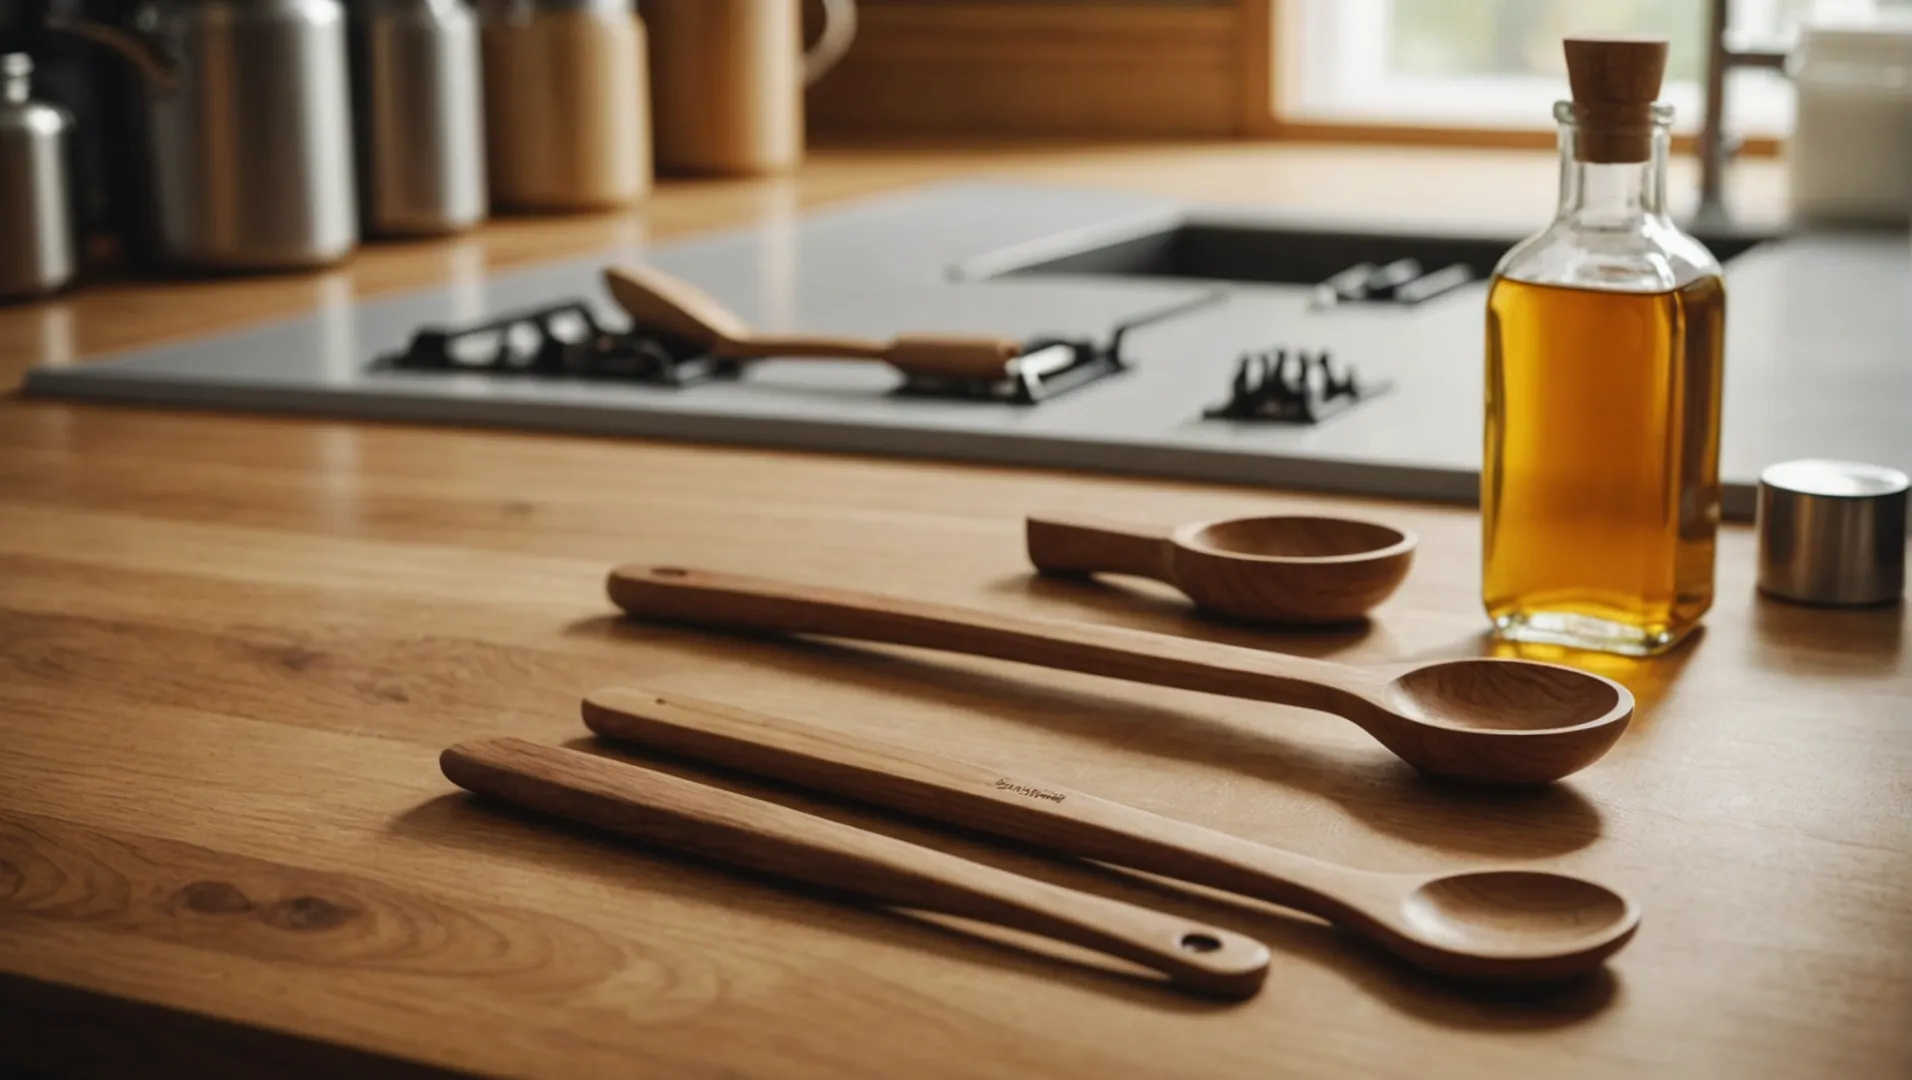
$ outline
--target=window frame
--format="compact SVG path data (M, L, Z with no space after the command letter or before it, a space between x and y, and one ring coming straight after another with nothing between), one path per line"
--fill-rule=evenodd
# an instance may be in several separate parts
M1388 19L1390 0L1237 0L1253 47L1265 52L1260 83L1253 80L1256 64L1243 66L1250 79L1244 87L1244 133L1261 137L1499 147L1550 147L1555 137L1549 119L1552 102L1565 95L1562 80L1546 76L1485 76L1463 79L1388 76L1384 68L1388 47L1386 34L1358 36L1345 33L1346 24L1364 19L1370 24ZM1760 156L1776 155L1791 121L1791 95L1766 72L1730 72L1728 129L1743 134L1742 152ZM1675 149L1690 150L1702 111L1698 80L1669 84L1667 98L1675 106ZM1327 79L1309 72L1311 57L1338 55L1336 79L1385 83L1380 93L1337 101L1322 92ZM1735 22L1775 18L1780 0L1740 0ZM1873 0L1833 0L1837 3L1870 5Z

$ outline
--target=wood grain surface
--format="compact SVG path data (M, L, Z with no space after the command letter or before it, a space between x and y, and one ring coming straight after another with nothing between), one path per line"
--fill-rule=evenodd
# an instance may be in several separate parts
M900 648L750 638L622 621L601 595L604 571L620 562L696 565L1047 617L1081 618L1356 664L1490 652L1478 603L1478 520L1466 511L1186 484L637 442L8 401L0 417L0 1065L96 1075L404 1075L427 1068L502 1076L1455 1076L1902 1077L1912 1068L1912 672L1904 608L1825 612L1755 599L1751 533L1722 530L1719 602L1694 642L1662 660L1575 658L1634 691L1641 714L1605 760L1550 790L1480 794L1425 781L1351 725L1323 714ZM1546 992L1465 992L1307 919L718 774L705 779L1018 872L1250 934L1275 953L1267 987L1245 1006L1206 1005L1038 942L861 907L640 845L562 830L460 795L436 767L445 746L484 736L580 741L580 696L619 683L725 701L1045 779L1260 842L1358 867L1405 872L1517 859L1612 883L1642 904L1642 929L1602 976ZM465 241L376 249L331 274L208 282L110 283L43 304L0 309L0 359L9 371L600 245L621 231L659 238L942 175L982 172L1324 206L1392 205L1385 169L1413 162L1428 206L1546 208L1554 185L1546 156L1056 148L829 152L786 181L665 186L642 212L576 220L502 222ZM1367 625L1330 632L1261 631L1201 620L1166 586L1036 579L1023 553L1022 518L1037 511L1174 522L1266 513L1339 513L1395 523L1421 538L1413 573Z

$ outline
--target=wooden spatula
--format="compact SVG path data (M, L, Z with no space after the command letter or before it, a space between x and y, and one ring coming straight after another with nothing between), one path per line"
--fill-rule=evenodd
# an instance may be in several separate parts
M948 914L1038 934L1140 964L1199 994L1236 998L1253 995L1264 980L1270 955L1262 944L1239 934L1098 896L1077 892L754 798L598 756L508 737L460 743L441 754L441 771L461 787L560 818L587 824L744 868L849 893L894 906Z
M1022 344L1011 337L905 334L886 342L836 336L758 334L722 303L685 281L651 267L606 267L603 277L612 296L637 324L651 327L705 346L717 355L729 358L805 357L879 360L909 374L996 381L1009 376L1009 363L1022 353Z

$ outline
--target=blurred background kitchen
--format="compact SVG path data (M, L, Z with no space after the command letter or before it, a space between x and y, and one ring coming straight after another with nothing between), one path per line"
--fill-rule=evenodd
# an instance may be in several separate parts
M1433 144L1487 148L1550 146L1549 104L1564 93L1559 38L1571 30L1635 31L1665 35L1673 44L1666 96L1677 108L1678 149L1703 163L1674 204L1689 214L1732 214L1723 164L1736 154L1783 161L1792 222L1903 226L1912 214L1912 0L808 0L225 0L0 0L0 293L17 300L124 276L274 272L334 265L365 247L461 233L500 215L594 214L641 204L657 178L758 176L792 170L809 142L917 138L1222 139Z

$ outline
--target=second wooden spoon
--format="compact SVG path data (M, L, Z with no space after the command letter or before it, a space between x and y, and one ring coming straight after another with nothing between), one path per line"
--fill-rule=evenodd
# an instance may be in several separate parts
M632 616L749 631L820 634L958 652L1324 711L1353 721L1403 759L1432 775L1495 783L1539 783L1567 776L1602 756L1623 733L1635 708L1631 692L1609 679L1567 667L1525 660L1475 658L1443 660L1390 668L1363 668L1114 627L1015 617L862 593L667 567L625 566L612 571L607 585L611 599Z
M1450 975L1509 981L1554 979L1590 971L1628 942L1637 927L1639 911L1632 901L1603 885L1571 875L1521 868L1489 868L1426 874L1381 873L1345 867L1269 847L1048 783L817 727L674 695L618 688L596 691L583 701L584 721L599 735L1064 852L1270 901L1324 918L1369 939L1423 968Z

